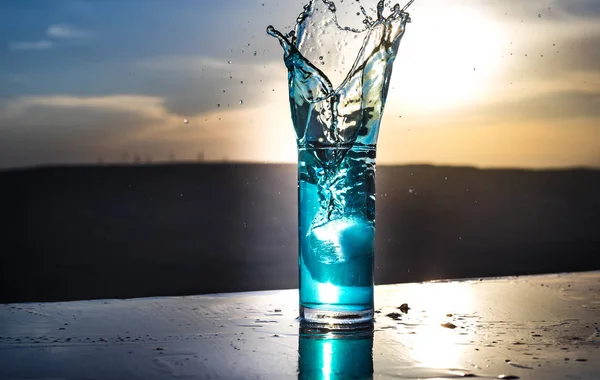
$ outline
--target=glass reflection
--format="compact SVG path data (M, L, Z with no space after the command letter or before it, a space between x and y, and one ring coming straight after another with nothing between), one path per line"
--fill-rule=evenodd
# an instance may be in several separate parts
M299 344L298 379L316 379L320 380L353 378L358 379L373 379L373 359L372 355L373 343L373 323L365 324L363 329L356 331L330 331L323 329L317 329L302 325L299 330Z

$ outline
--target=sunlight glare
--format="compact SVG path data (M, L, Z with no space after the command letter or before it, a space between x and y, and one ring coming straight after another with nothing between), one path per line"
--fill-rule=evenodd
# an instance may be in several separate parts
M395 64L395 72L392 78L390 95L390 99L401 99L396 104L402 104L406 107L415 107L422 110L445 109L479 100L490 87L490 81L498 75L501 64L501 45L505 43L506 33L498 22L478 11L455 5L450 7L442 5L422 9L419 20L409 25L410 31L402 42L399 56Z
M334 285L330 283L318 283L319 288L318 292L321 298L324 303L335 303L339 301L338 286Z
M332 360L333 352L332 341L327 340L323 342L323 352L322 350L323 355L322 359L323 361L322 374L324 379L329 379L332 373Z
M419 362L421 366L428 368L460 368L465 364L461 362L461 350L456 346L468 342L473 332L468 328L462 329L460 323L452 318L472 314L474 310L474 298L470 284L458 282L438 283L420 284L410 290L414 292L411 298L415 299L414 303L425 311L427 318L423 318L417 335L413 335L412 341L406 345L412 348L412 358ZM454 329L447 329L440 325L453 320L458 327ZM447 317L450 313L454 317Z

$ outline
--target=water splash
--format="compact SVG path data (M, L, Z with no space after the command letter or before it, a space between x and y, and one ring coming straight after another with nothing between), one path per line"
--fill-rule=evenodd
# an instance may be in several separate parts
M339 165L352 147L361 146L375 146L386 101L393 65L406 25L410 20L409 14L404 11L412 4L412 0L402 8L397 4L391 6L389 15L385 16L385 1L378 1L375 17L371 17L365 8L358 2L363 25L362 29L340 25L335 2L328 0L311 0L304 8L298 17L295 29L284 35L271 26L267 27L267 33L277 38L284 50L284 59L288 72L289 95L291 114L299 148L311 149L314 159L309 166L324 169L311 172L306 179L311 183L318 184L322 206L321 215L315 219L315 227L337 215L343 215L344 188L337 185L342 181L344 174ZM349 50L355 58L348 69L346 61ZM332 84L336 81L341 83L336 87Z
M338 21L334 2L327 0L312 0L298 17L295 30L285 35L269 26L267 32L278 39L284 50L284 61L288 69L289 95L293 122L299 146L306 147L331 146L350 148L354 144L374 145L377 141L379 127L385 104L393 65L401 38L410 19L409 14L404 11L412 2L408 3L402 10L398 4L391 7L389 16L384 16L384 1L378 1L376 18L372 18L361 5L364 30L341 26ZM344 50L358 37L362 37L362 43L350 69L346 71ZM316 66L323 56L332 56L338 59L327 59L332 64L323 68L329 75ZM337 163L342 157L320 157L316 157L326 166ZM334 88L330 77L345 75L340 85Z

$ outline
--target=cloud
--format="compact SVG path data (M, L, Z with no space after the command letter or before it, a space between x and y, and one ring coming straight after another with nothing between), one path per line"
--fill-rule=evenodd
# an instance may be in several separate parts
M65 24L54 24L49 26L46 32L47 36L53 38L68 38L66 39L86 38L91 36L90 32Z
M240 107L239 103L242 99L244 107L257 107L264 104L266 96L275 88L285 93L287 101L286 80L286 70L283 62L261 62L258 57L254 63L241 63L238 59L228 64L228 60L211 57L194 55L174 55L170 56L160 56L134 61L131 68L138 74L147 76L151 79L145 87L145 92L166 98L166 107L170 112L191 116L198 114L218 111L218 103L224 109L233 109Z
M167 111L162 98L139 95L117 95L86 97L81 97L66 95L51 95L49 96L26 96L13 99L0 106L0 160L6 165L15 166L57 162L92 162L101 155L115 159L126 151L149 155L155 154L165 142L159 137L173 131L175 125L182 124L182 118ZM148 141L149 134L155 136Z
M595 123L585 120L551 120L524 123L506 120L498 120L494 123L477 123L460 119L453 119L429 122L418 120L411 120L401 128L389 122L384 124L378 145L378 163L416 162L449 165L475 165L481 167L510 167L533 168L587 166L597 166L600 162L598 147L600 140L600 131Z
M118 95L87 97L80 97L65 95L51 95L49 96L25 96L14 99L0 106L0 133L11 135L29 136L33 138L43 135L47 137L50 142L66 138L65 143L100 145L110 142L118 144L129 139L134 139L136 135L149 130L167 130L182 120L181 116L169 112L165 107L163 98L138 95Z
M142 69L157 70L183 70L196 72L203 71L206 69L225 71L231 70L232 66L231 61L221 60L212 57L198 56L191 56L180 55L176 56L159 56L148 59L144 59L134 62L134 65Z
M149 128L156 125L165 125L175 122L179 117L168 112L164 105L164 98L139 95L118 95L87 97L81 97L65 95L51 95L49 96L23 96L7 102L0 110L0 130L7 129L24 128L35 126L55 125L62 129L72 129L85 130L92 126L98 127L109 135L111 130L120 129L119 133L126 134L136 130L137 122L132 126L126 123L132 120L143 121L143 125ZM128 128L121 129L122 125Z
M78 39L87 38L93 36L90 32L76 28L72 26L64 24L55 24L49 26L46 32L47 37L58 39ZM9 49L15 51L20 50L37 51L53 49L57 45L53 40L46 40L30 41L20 41L9 43Z
M183 123L184 117L168 110L165 98L139 95L116 95L85 97L65 95L19 97L0 105L0 166L10 167L71 162L95 162L98 157L103 157L105 162L121 161L124 153L146 157L152 156L155 161L166 160L170 152L174 152L178 159L194 159L200 151L204 152L207 159L220 159L224 157L234 160L279 160L284 154L291 161L295 155L294 138L287 109L274 110L244 106L219 109L189 118L189 124Z
M596 19L600 17L600 3L596 0L572 0L568 1L560 0L545 0L529 1L515 0L493 1L463 0L451 2L451 6L462 5L479 9L486 9L490 14L494 14L507 21L521 23L525 23L533 21L541 23L551 20L554 21L558 20L577 19L581 21ZM430 0L427 5L438 9L442 6L448 6L448 3L443 0ZM410 9L417 10L418 2ZM417 17L420 13L421 9L419 7L419 12L414 12Z
M600 3L596 0L589 0L567 1L569 2L553 0L553 2L555 7L559 8L566 12L574 15L583 17L588 18L600 18Z
M526 123L561 120L565 121L582 119L586 119L591 122L600 119L600 93L584 91L572 92L564 91L566 92L550 92L526 99L516 99L511 101L501 102L485 107L479 108L488 115L494 115L496 120L511 121Z
M40 40L38 41L28 41L14 42L9 45L9 50L46 50L54 48L54 42L47 40Z
M261 74L269 73L273 70L277 70L284 73L286 70L281 58L274 60L265 60L250 53L245 55L236 57L236 59L221 59L209 56L197 55L165 55L137 60L132 63L135 68L146 70L169 72L177 72L196 75L200 75L204 72L227 79L231 73L235 73L239 76L254 76Z
M162 114L161 105L165 102L162 98L137 95L119 95L88 97L80 97L64 95L52 95L50 96L27 96L21 97L9 104L9 108L16 110L23 111L29 107L40 106L59 108L82 108L99 109L117 111L133 111L149 112L152 114Z

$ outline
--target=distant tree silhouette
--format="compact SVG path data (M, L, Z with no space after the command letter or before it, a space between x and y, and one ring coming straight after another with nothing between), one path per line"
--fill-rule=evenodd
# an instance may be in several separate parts
M197 160L199 161L203 161L204 159L204 153L205 152L201 151L199 152L198 152L197 156Z
M141 158L139 154L135 154L134 157L133 161L135 164L139 164L141 162Z

